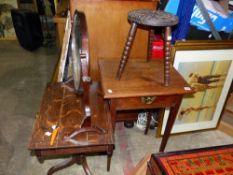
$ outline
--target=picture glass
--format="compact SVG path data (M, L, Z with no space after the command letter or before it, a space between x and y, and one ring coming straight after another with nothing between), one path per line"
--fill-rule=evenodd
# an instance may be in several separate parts
M230 50L208 50L180 51L176 51L174 62L174 66L176 69L191 86L191 87L195 89L196 93L192 95L186 95L183 99L178 112L172 132L175 133L191 131L212 128L216 127L222 111L227 95L229 89L232 81L233 73L232 59L233 55L233 50L229 49ZM163 124L162 129L162 134L163 134L165 126L164 126L167 120L169 112L169 108L165 112Z

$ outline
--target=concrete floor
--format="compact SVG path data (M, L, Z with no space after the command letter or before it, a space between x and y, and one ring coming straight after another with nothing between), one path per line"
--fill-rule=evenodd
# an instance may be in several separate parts
M1 41L0 48L0 102L1 106L0 111L0 175L45 175L50 166L62 161L63 158L47 160L41 165L33 155L32 157L26 147L31 133L35 114L38 110L41 97L45 85L50 81L58 56L58 52L54 47L46 48L41 48L36 51L32 52L27 51L20 47L17 41ZM96 175L120 175L127 174L147 152L157 153L161 139L154 138L155 130L150 130L148 135L144 136L143 132L135 127L132 129L126 129L120 122L117 126L115 136L115 150L112 158L111 171L106 173L106 155L101 155L88 157L89 166ZM233 138L217 130L212 131L189 133L171 136L167 146L166 151L205 147L210 146L220 145L233 143ZM84 174L82 168L75 165L74 166L56 173L58 175L65 175Z

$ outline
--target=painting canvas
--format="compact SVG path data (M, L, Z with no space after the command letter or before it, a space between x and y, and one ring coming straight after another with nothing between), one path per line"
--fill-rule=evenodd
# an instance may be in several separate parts
M184 78L197 92L193 95L188 95L184 97L180 106L174 126L171 133L175 133L214 128L216 127L220 117L232 80L233 76L233 49L214 49L208 50L208 45L206 45L200 50L194 47L187 49L182 50L185 46L177 47L178 50L175 51L174 58L174 66L178 71ZM163 134L165 128L165 124L167 120L169 112L169 109L166 109L162 126L162 130L161 134ZM203 48L207 48L206 50Z
M16 39L16 37L12 21L11 14L11 9L16 8L17 8L17 0L0 0L0 39Z

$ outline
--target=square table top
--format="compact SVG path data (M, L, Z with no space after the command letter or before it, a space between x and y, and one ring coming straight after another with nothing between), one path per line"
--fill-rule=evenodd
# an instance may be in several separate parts
M81 121L84 115L84 112L82 108L82 98L77 96L74 92L69 90L62 86L58 83L50 84L45 90L42 100L39 112L35 121L33 130L32 131L32 135L28 145L29 150L49 150L72 148L80 148L102 146L114 145L114 141L112 131L112 126L109 113L107 109L107 104L103 103L102 97L99 93L99 83L93 81L90 87L90 106L92 111L91 121L92 125L102 129L105 131L103 134L98 134L91 132L83 133L76 137L78 143L72 143L65 140L64 138L80 127ZM53 145L50 145L51 137L46 135L47 130L54 124L57 124L59 127L58 133Z
M188 83L184 79L175 69L176 68L171 67L170 72L170 85L165 87L163 83L164 81L164 67L162 61L158 61L148 62L141 60L129 60L127 64L120 80L116 80L116 75L120 60L99 60L99 68L102 88L103 92L104 99L115 98L133 97L150 96L177 95L191 94L195 92Z

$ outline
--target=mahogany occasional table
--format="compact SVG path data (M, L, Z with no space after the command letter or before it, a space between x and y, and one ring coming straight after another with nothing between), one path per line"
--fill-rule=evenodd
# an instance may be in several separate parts
M70 134L78 128L81 121L80 116L84 115L81 107L83 102L81 98L76 96L76 94L62 86L58 83L54 83L48 86L44 94L39 115L37 116L28 147L37 157L41 163L49 156L53 156L66 155L71 157L65 161L50 168L47 174L51 175L55 172L70 166L76 163L82 165L86 174L92 174L88 166L86 159L86 154L94 153L94 154L103 152L107 154L107 170L110 170L111 157L114 149L114 140L113 138L111 121L108 106L103 100L99 92L99 87L97 82L92 82L90 89L90 104L92 111L92 116L91 121L93 126L100 128L103 132L101 135L94 132L89 132L85 130L78 135L77 136L68 138ZM51 125L56 124L59 126L58 132L53 144L51 146L51 137L46 135L46 131L51 130Z
M149 62L133 59L135 60L129 60L120 81L115 78L119 62L118 60L114 61L104 60L99 60L99 67L103 97L103 98L109 101L111 117L113 129L115 128L116 122L120 121L116 111L123 111L144 109L148 109L163 108L170 107L170 113L160 147L159 151L164 151L169 136L178 111L183 95L188 94L194 93L194 91L177 71L171 66L170 73L171 73L170 82L169 86L164 86L164 77L163 72L164 69L163 62ZM127 116L126 114L124 119L127 120Z

